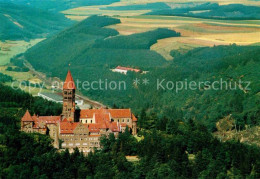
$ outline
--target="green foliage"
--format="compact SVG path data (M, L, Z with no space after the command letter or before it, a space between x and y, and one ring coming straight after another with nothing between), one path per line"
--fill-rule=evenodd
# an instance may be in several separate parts
M171 30L160 28L153 31L144 32L144 33L135 34L128 36L118 36L113 38L105 39L101 40L95 44L94 43L94 48L98 48L125 49L148 49L160 39L171 37L177 37L181 34Z
M115 49L116 45L111 45L107 48L93 48L85 50L80 57L74 58L68 58L72 54L63 53L60 49L59 57L55 58L55 53L53 50L52 56L44 53L46 48L40 48L41 43L39 46L31 49L25 55L33 65L38 69L47 72L49 75L58 76L64 79L66 72L67 64L72 63L71 70L75 79L82 81L86 80L90 82L98 80L124 81L127 85L125 90L106 90L105 94L103 90L82 90L82 93L94 99L111 106L115 105L120 108L131 108L135 114L139 114L139 125L143 128L156 128L156 126L162 126L158 129L166 129L166 121L164 117L176 119L194 119L202 122L212 131L216 130L215 122L231 114L234 116L238 128L243 129L246 124L253 125L259 125L258 115L260 111L258 90L260 90L257 76L260 63L259 62L260 56L259 47L253 46L236 46L236 45L201 48L195 49L184 54L180 54L175 57L174 61L168 63L164 60L159 60L161 57L157 54L146 49L139 49L135 50L129 49ZM202 84L198 90L184 89L176 92L176 87L172 90L157 89L157 79L161 80L165 79L164 88L167 81L175 81L188 82L194 81L198 84L207 81L211 84L215 81L224 81L222 90L209 89L208 85ZM111 72L110 69L117 65L139 67L143 70L147 70L150 72L144 75L133 73L125 75ZM239 81L250 82L249 91L243 91L237 86L236 90L231 90L228 85L231 84L234 89L234 83L239 83ZM135 78L142 79L146 78L149 79L149 85L140 84L136 87L132 85ZM150 117L140 117L143 108ZM46 65L41 62L43 58L47 63L53 65ZM147 35L150 40L154 35ZM52 43L51 47L60 46ZM122 37L124 41L131 38ZM124 43L119 40L116 35L117 42ZM241 85L246 88L246 82ZM155 30L147 34L154 34ZM130 41L129 44L134 43L134 41ZM143 33L142 36L147 37Z
M11 76L3 74L4 73L0 73L0 82L4 83L7 82L12 82L13 80L13 78Z
M69 63L74 64L70 67L72 71L77 71L78 75L74 76L77 78L84 76L88 76L89 81L94 80L98 74L94 73L106 74L110 72L109 68L119 65L143 67L146 67L159 65L166 62L165 61L162 56L149 49L151 45L155 43L158 39L177 36L180 36L180 34L168 29L159 29L148 32L126 36L118 35L117 30L106 28L104 26L120 23L120 20L105 16L91 16L78 24L48 39L43 41L31 48L25 53L25 57L33 66L42 71L48 70L49 74L47 75L53 75L60 76L64 73L64 69ZM108 76L115 76L112 72ZM47 63L42 63L43 60ZM99 70L97 73L97 67Z
M11 71L20 72L28 72L29 70L29 68L22 66L24 67L10 67L10 66L6 68L7 71Z
M117 10L121 11L126 10L155 10L166 9L170 9L170 8L166 3L160 2L154 2L156 3L140 4L134 5L118 6L110 6L103 8L100 9L105 10Z
M128 127L125 132L116 137L112 134L107 137L103 136L101 140L102 149L92 152L85 156L76 148L71 155L67 150L59 152L51 146L52 140L47 136L39 134L29 134L20 132L17 123L24 111L19 109L15 105L26 107L31 111L35 110L35 106L49 106L54 104L38 98L33 98L30 95L20 91L15 91L9 87L4 86L0 86L0 90L1 96L0 101L9 101L11 106L3 110L0 114L0 177L3 178L113 178L219 178L259 178L260 176L260 156L259 147L245 145L235 141L221 143L208 132L207 128L200 123L194 120L182 121L182 113L174 108L172 117L177 118L174 123L166 117L164 117L167 122L168 130L146 130L140 131L138 135L142 136L140 142L128 132ZM139 160L134 162L127 161L125 155L137 155ZM45 115L49 115L59 113L59 111L52 113L47 110ZM141 115L147 118L152 118L143 111ZM27 98L33 102L28 104ZM190 155L194 155L192 160ZM174 128L169 127L171 124Z
M24 5L29 7L41 9L51 11L58 12L63 10L70 9L82 6L103 5L108 5L115 2L119 2L119 0L73 0L73 2L72 2L68 0L46 0L42 1L36 0L15 0L17 1L9 0L0 0L1 3L1 1L6 2L11 2L20 5Z
M171 9L155 10L152 12L147 13L147 14L152 15L163 15L178 16L195 17L199 18L220 19L227 19L246 20L251 20L260 19L260 8L256 6L247 6L242 4L238 4L220 5L216 3L211 3L207 3L199 4L195 6L187 7L183 6L185 7Z
M73 22L65 17L63 14L57 13L51 13L47 11L33 8L27 7L23 5L16 5L11 3L1 2L0 0L0 19L1 23L0 30L0 40L27 40L37 38L42 38L52 34L56 33L61 30L68 26L70 26Z
M131 135L129 131L129 128L127 127L124 133L120 133L117 138L117 140L114 135L115 134L110 134L108 137L104 136L101 138L101 142L102 150L105 152L112 152L116 154L117 153L121 153L125 155L136 155L137 153L137 141L134 136Z
M56 103L51 102L43 99L39 97L33 97L29 94L24 92L19 89L15 90L10 87L0 84L0 93L3 94L7 94L5 95L0 95L0 105L1 109L5 109L12 108L12 107L21 109L22 108L23 113L19 113L19 114L18 118L23 116L20 116L25 114L24 113L26 109L30 109L31 114L45 115L49 114L50 115L60 115L61 113L61 105Z

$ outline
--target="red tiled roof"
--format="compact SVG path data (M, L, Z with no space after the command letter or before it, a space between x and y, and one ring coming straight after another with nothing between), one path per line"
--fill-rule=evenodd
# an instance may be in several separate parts
M63 122L68 122L68 120L66 118L61 121Z
M94 113L98 113L99 109L82 109L80 112L80 118L93 118Z
M102 135L88 135L91 137L100 137Z
M60 122L60 134L73 134L74 129L76 128L79 123L80 122L73 122L75 123L67 122Z
M120 129L117 122L113 122L109 125L111 126L109 127L111 131L116 132L120 132Z
M110 113L112 118L131 118L131 110L129 109L108 109L109 113Z
M108 114L108 116L110 112L112 118L131 118L131 110L129 109L107 109L101 108L99 109L85 109L81 110L80 114L80 118L93 118L94 114Z
M126 67L117 66L116 69L129 71L140 72L140 69L137 69Z
M100 132L100 125L96 123L92 123L94 124L89 124L88 126L89 132L95 132L93 133Z
M22 116L22 121L33 122L34 121L28 110L26 110L26 111L23 117Z
M102 123L106 121L112 121L110 119L110 115L107 113L96 113L94 114L95 120L95 122L98 123Z
M132 116L133 121L137 121L138 120L133 113Z
M76 87L72 76L70 70L68 70L67 76L63 86L63 89L76 89Z
M51 123L54 124L59 122L61 118L60 116L39 116L38 119L40 121L42 121L46 123L51 124Z
M126 127L128 125L125 123L121 123L120 126L122 127Z
M32 117L34 121L34 125L33 128L42 128L42 129L46 127L40 127L39 125L42 124L45 126L45 125L50 124L56 124L61 121L59 120L61 119L60 116L37 116L36 115L32 116Z

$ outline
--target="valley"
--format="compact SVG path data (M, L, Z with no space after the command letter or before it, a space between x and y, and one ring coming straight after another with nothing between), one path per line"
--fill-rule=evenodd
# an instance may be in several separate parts
M180 178L260 178L260 155L259 151L260 141L260 87L259 83L260 55L260 0L185 0L48 0L44 1L32 0L0 0L0 109L0 178ZM71 88L62 83L67 75L66 83L73 82L77 85ZM83 148L90 148L88 155L81 153ZM118 81L126 85L123 89L117 88ZM56 126L52 117L60 118ZM113 115L105 108L115 109ZM113 88L108 86L106 82L114 84ZM131 111L130 115L126 115L124 111ZM53 85L54 81L58 82L59 86ZM103 89L97 87L103 83ZM87 108L95 108L90 110L81 110ZM124 69L139 69L134 71ZM65 138L59 138L62 133ZM57 145L53 146L55 139Z
M153 72L143 76L154 80L156 75L162 73L168 78L175 65L179 66L185 70L179 59L186 58L186 54L194 53L195 57L200 48L203 53L215 53L215 51L222 54L222 47L218 48L214 46L227 45L230 52L234 49L241 49L241 52L249 50L243 47L236 47L236 45L248 45L257 46L259 41L260 27L260 22L257 20L225 20L175 16L147 15L149 8L156 9L173 7L174 3L158 4L138 5L138 10L134 11L130 8L136 8L136 4L134 5L124 2L118 2L110 5L89 6L79 7L62 11L67 17L77 21L84 20L69 28L42 41L25 52L21 57L15 58L12 62L13 65L19 65L21 60L25 59L38 71L49 77L57 77L62 79L65 73L63 69L67 68L68 64L72 64L71 69L75 74L77 79L93 81L98 78L104 79L106 78L119 80L123 80L131 84L132 79L139 76L135 74L126 77L110 72L110 69L120 65L139 68ZM131 87L126 91L116 92L110 91L105 94L93 91L82 92L82 94L110 106L116 105L123 106L120 101L116 101L110 97L117 95L122 100L139 113L142 111L143 105L138 102L131 102L130 98L134 95L140 96L141 94L146 93L147 88L135 90ZM171 95L166 92L160 95L165 97L170 95L170 99L175 99L179 101L174 105L179 109L183 106L188 106L185 113L196 112L189 99L189 95L184 92L184 96L175 95ZM19 72L13 73L5 70L6 67L1 67L1 73L12 76L16 79L29 81L36 80L28 75L24 80L23 75L19 75ZM151 104L153 102L147 102L146 107L147 112L151 113L161 109L161 107L156 107ZM210 120L206 122L213 131L215 122L220 116L213 115ZM245 70L237 69L239 73L232 76L232 79L245 74ZM166 105L168 103L152 97L154 103L162 104ZM203 76L201 73L201 79L211 78L217 74ZM149 94L142 96L144 102L150 95L157 92L154 91ZM178 79L181 73L179 68L174 76ZM178 6L185 6L189 7L195 5L187 3L183 5L179 3ZM110 16L90 16L94 14L105 15ZM196 117L208 118L201 114ZM114 7L126 8L123 10L119 10ZM207 95L205 92L205 96L200 99L202 102ZM248 69L254 69L250 66L247 66ZM39 77L34 77L40 82ZM255 90L251 95L256 95ZM220 57L226 59L226 55ZM214 55L208 57L212 59ZM48 54L44 53L48 50ZM251 76L247 79L252 79ZM203 109L196 109L200 111Z
M186 52L189 50L199 47L211 47L215 45L228 45L234 43L240 45L251 45L259 42L260 36L260 22L257 20L226 20L206 19L189 17L171 16L145 15L148 10L139 10L135 11L127 10L104 10L104 6L93 6L89 7L84 7L67 10L62 12L68 17L73 20L82 20L94 14L107 15L120 19L121 23L109 26L107 27L115 29L122 35L129 35L137 33L145 32L159 28L168 28L181 33L182 37L176 38L167 38L160 40L150 48L161 55L167 60L171 60L174 58L170 54L170 50L176 50L182 53Z
M33 39L29 41L30 42L19 40L21 41L12 41L8 40L3 42L4 41L0 41L0 66L6 65L6 64L10 63L10 59L15 56L19 54L23 53L28 49L41 41L45 39Z

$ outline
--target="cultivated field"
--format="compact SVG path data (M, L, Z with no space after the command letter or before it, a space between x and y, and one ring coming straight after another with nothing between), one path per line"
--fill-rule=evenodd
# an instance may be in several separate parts
M125 17L121 17L121 24L110 26L110 28L114 28L120 32L120 34L127 35L135 33L139 33L161 27L172 29L182 33L182 37L174 38L170 38L159 40L158 43L153 45L151 49L155 50L169 60L173 58L169 54L170 51L174 49L177 50L188 50L195 47L202 46L226 45L235 43L241 45L248 45L260 42L260 21L226 20L220 20L204 19L185 17L154 16L150 16L142 15L143 16Z
M39 83L38 84L44 82L41 80L30 71L28 72L22 72L8 71L5 69L11 65L7 65L9 66L0 66L0 73L2 73L8 75L12 77L14 81L12 82L7 82L5 83L6 85L14 87L16 89L20 88L21 89L27 92L28 92L33 95L37 95L40 92L51 92L53 91L49 88L50 87L45 85L45 87L48 87L48 89L43 89L37 88L33 86L29 87L22 83L20 83L24 81L28 81L33 84ZM11 66L14 67L16 66Z
M26 51L26 50L42 40L44 39L35 39L28 42L24 41L6 41L4 42L0 41L0 66L5 65L9 63L11 58L16 55L20 53L22 53Z
M150 12L149 10L140 10L130 11L132 10L126 11L106 10L100 10L100 8L103 8L108 6L104 6L100 5L102 6L88 6L76 8L64 11L63 12L67 18L71 18L70 19L79 21L84 19L92 15L100 15L117 16L135 16L143 14Z
M120 19L122 23L109 26L109 28L114 28L122 35L131 35L131 34L144 32L158 28L167 28L175 30L181 33L183 37L173 38L169 38L160 40L150 48L161 54L166 60L171 60L174 58L170 54L170 50L179 50L181 53L197 47L220 45L227 45L235 43L239 45L248 45L260 42L260 21L256 20L222 20L206 19L186 17L165 16L140 15L148 12L144 10L133 11L129 10L128 11L112 10L102 10L103 6L91 6L87 7L82 7L69 10L62 12L68 17L75 20L81 20L93 14L106 15L113 16ZM140 3L140 1L124 1L117 3L108 6L121 6ZM259 5L259 2L242 0L238 3ZM141 3L148 2L159 2L157 1L148 1L141 1ZM213 1L218 2L225 4L226 1ZM173 2L182 2L180 1L170 1ZM170 2L168 1L159 1L162 2ZM202 0L200 2L206 2Z

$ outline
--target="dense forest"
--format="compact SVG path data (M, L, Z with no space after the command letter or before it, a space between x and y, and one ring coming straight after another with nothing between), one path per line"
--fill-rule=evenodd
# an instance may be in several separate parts
M107 10L121 10L119 11L128 10L157 10L166 9L170 9L170 5L169 7L166 3L160 2L155 2L155 3L139 4L132 5L120 6L110 6L102 8L100 9Z
M0 19L1 23L0 30L0 40L27 40L37 38L42 38L52 34L56 33L69 26L73 24L73 21L69 20L62 14L54 12L47 12L49 11L33 8L31 8L24 5L17 5L12 3L2 2L0 0Z
M18 5L23 5L29 7L56 12L64 10L78 7L82 6L101 5L107 5L115 2L119 2L119 0L72 0L74 1L66 0L45 0L41 1L37 0L14 0L16 1L10 0L0 0L0 2L9 2L14 3Z
M105 16L92 16L78 23L72 22L58 12L66 9L89 5L111 4L120 0L78 0L74 1L66 0L0 0L0 40L29 40L33 38L49 37L26 51L10 60L16 67L6 67L6 71L24 72L30 70L24 66L24 60L30 62L34 68L50 77L56 76L64 80L69 64L74 80L93 82L98 80L109 81L126 81L126 90L97 90L93 89L83 90L77 87L79 92L110 107L117 108L131 108L132 112L138 117L138 136L132 136L127 129L116 138L113 134L101 137L101 149L96 149L87 155L83 155L76 147L72 154L67 150L59 150L52 147L52 139L48 136L35 133L25 133L20 131L20 120L27 109L33 114L44 115L60 115L62 108L61 104L48 101L40 97L35 97L19 89L14 89L4 84L15 80L11 77L0 72L0 178L59 178L63 179L80 178L137 178L219 178L260 178L260 148L256 144L248 145L236 140L221 141L212 135L217 130L216 124L219 120L228 118L235 122L231 129L241 130L260 125L260 97L259 92L260 46L240 46L234 45L197 48L182 54L175 50L171 51L172 61L167 61L160 55L149 48L160 39L182 36L174 30L162 28L155 29L151 31L129 35L120 35L118 31L106 26L119 24L121 20ZM102 9L115 10L151 10L150 15L168 15L220 19L260 19L259 7L246 6L237 4L221 5L214 3L179 3L175 6L164 3L149 3L144 5L112 6ZM137 68L148 73L139 73L129 72L125 75L110 71L118 65ZM186 88L179 89L177 83L193 82L197 84L207 81L196 89ZM224 89L214 89L212 83L219 82L215 87L219 88L224 80ZM162 79L162 86L158 89L158 82ZM177 85L169 87L167 82ZM23 81L26 85L30 85L29 81ZM145 78L148 82L144 83Z
M56 115L60 113L61 107L59 104L52 103L39 98L34 98L28 94L18 90L14 90L9 87L0 84L1 101L0 128L0 177L3 178L228 178L260 178L260 152L258 147L245 145L235 141L231 141L223 143L214 138L202 124L193 120L184 121L180 111L176 110L172 112L170 118L165 117L163 121L158 121L156 128L152 129L146 126L142 122L138 123L140 140L138 140L130 134L127 130L116 138L112 134L107 138L102 136L101 141L102 149L91 153L85 156L76 149L71 155L67 150L60 152L53 148L49 136L37 134L27 134L19 131L19 122L25 110L28 109L33 113L44 115ZM129 162L126 158L127 155L134 155L138 156L138 160ZM143 111L141 118L144 119L148 117Z
M13 78L11 76L3 74L4 73L0 73L0 82L4 83L7 82L12 82L13 80Z
M219 19L236 19L251 20L260 19L260 7L252 6L247 6L242 4L238 4L220 5L217 3L207 3L199 4L199 5L192 7L181 7L170 9L154 10L146 14L151 15L158 15L177 16L196 17L200 18Z
M106 66L113 67L119 65L126 65L144 67L157 66L166 63L163 57L155 52L150 50L150 46L154 44L159 39L170 37L176 37L181 35L173 30L163 29L158 29L151 31L127 36L119 35L116 30L105 27L106 26L120 23L120 20L105 16L91 16L72 27L63 31L56 35L43 41L29 49L24 55L26 60L27 60L35 67L41 71L48 71L48 75L63 75L67 72L60 69L67 67L69 63L73 64L74 68L78 68L78 76L83 76L96 75L93 73L103 73L102 67ZM100 71L96 71L97 67ZM47 63L42 63L44 61Z
M243 129L248 125L252 126L259 125L259 115L260 111L259 102L259 88L257 76L259 67L259 47L255 46L239 46L235 45L199 48L192 50L185 54L181 54L173 50L171 54L175 59L169 63L164 58L149 48L157 39L181 35L174 31L166 29L159 29L139 34L135 34L127 36L120 36L115 30L104 27L105 25L119 23L119 20L106 17L96 16L92 16L71 28L64 31L50 39L41 42L27 51L24 56L34 67L50 76L57 76L64 80L67 69L67 64L72 63L71 70L74 77L82 82L86 80L90 82L98 80L125 81L127 85L126 90L82 90L81 92L95 100L100 101L109 106L113 106L131 108L135 113L140 115L143 109L148 114L153 116L152 120L148 120L150 127L155 127L156 121L161 120L165 117L169 117L173 108L183 111L183 118L187 120L192 119L200 121L212 131L216 131L216 122L221 119L231 114L235 121L238 128ZM215 81L225 80L227 88L229 84L235 85L237 90L224 89L220 90L208 89L208 85L204 85L195 90L184 90L176 91L176 88L171 90L157 90L157 80L172 81L190 81L200 82L208 81L210 85ZM117 65L135 67L149 71L147 74L129 73L125 76L118 73L113 73L110 69L116 67ZM238 84L241 80L245 82L250 82L250 90L241 90ZM139 78L141 83L137 86L133 85L133 80ZM94 36L93 33L102 31L104 36ZM142 84L143 79L149 79L149 85ZM89 32L93 27L96 31ZM12 61L18 63L17 58ZM103 24L104 20L109 23ZM48 50L51 53L44 53ZM69 38L72 34L74 38ZM241 85L245 87L246 83Z

